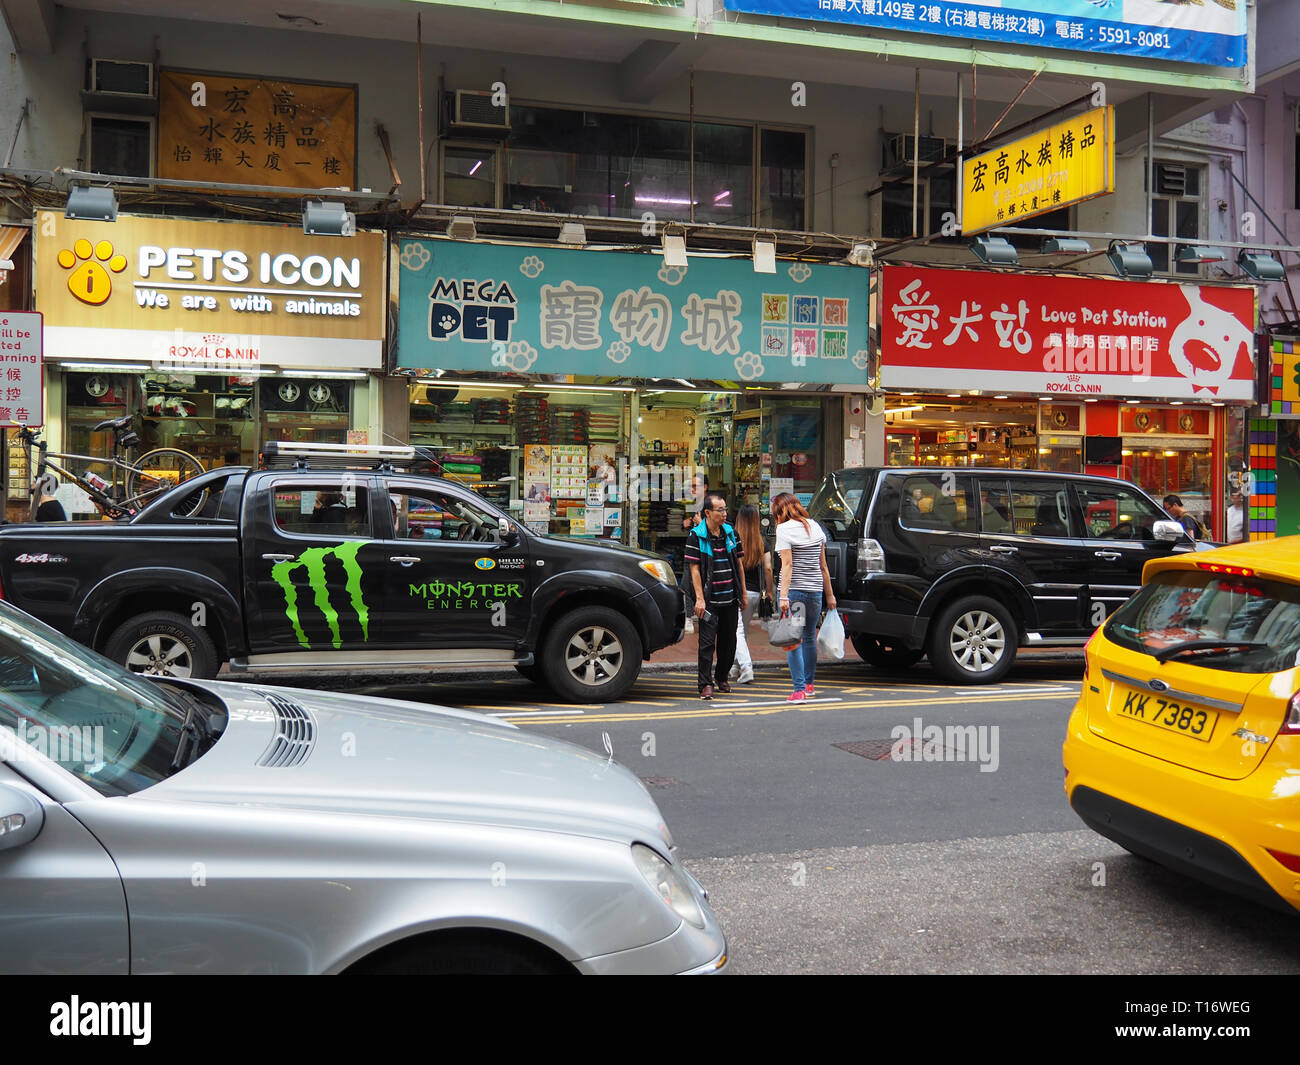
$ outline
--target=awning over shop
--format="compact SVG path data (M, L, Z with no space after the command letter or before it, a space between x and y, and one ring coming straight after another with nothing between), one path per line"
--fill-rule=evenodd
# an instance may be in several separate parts
M18 248L29 231L28 227L22 226L10 226L0 225L0 263L12 262ZM0 266L0 269L8 269L12 267Z

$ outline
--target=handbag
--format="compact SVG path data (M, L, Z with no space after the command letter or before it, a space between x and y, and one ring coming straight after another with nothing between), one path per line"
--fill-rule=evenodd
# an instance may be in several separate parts
M765 621L771 618L775 612L774 605L770 596L765 592L761 594L757 610L757 617L761 620Z
M802 613L796 613L792 612L772 619L769 625L769 643L776 647L787 650L794 648L802 642L806 620Z

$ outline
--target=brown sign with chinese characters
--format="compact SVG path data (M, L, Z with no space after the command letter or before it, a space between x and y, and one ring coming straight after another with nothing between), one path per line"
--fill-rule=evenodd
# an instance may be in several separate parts
M256 77L235 77L167 70L159 72L158 174L161 178L302 188L355 187L357 96L354 86L296 83Z

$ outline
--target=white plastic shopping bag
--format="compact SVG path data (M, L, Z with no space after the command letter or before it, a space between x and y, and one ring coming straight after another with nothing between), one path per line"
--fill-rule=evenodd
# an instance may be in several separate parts
M817 636L818 650L836 659L842 659L844 655L845 634L843 625L837 609L832 609L826 615Z

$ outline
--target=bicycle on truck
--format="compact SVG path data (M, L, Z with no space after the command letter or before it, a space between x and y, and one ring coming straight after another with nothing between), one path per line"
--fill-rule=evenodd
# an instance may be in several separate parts
M132 461L122 456L137 447L141 439L133 427L133 415L101 422L93 427L93 433L111 429L113 436L113 457L51 452L38 434L25 426L18 434L27 449L29 469L33 471L31 485L31 518L34 522L43 497L53 495L61 478L78 486L104 516L114 520L132 516L158 495L203 472L202 464L195 456L176 448L158 448L145 452ZM184 501L180 513L190 516L200 511L206 499L207 491L197 491L192 498ZM111 480L88 469L84 474L79 474L57 461L109 468ZM34 465L31 460L33 447L39 453Z

